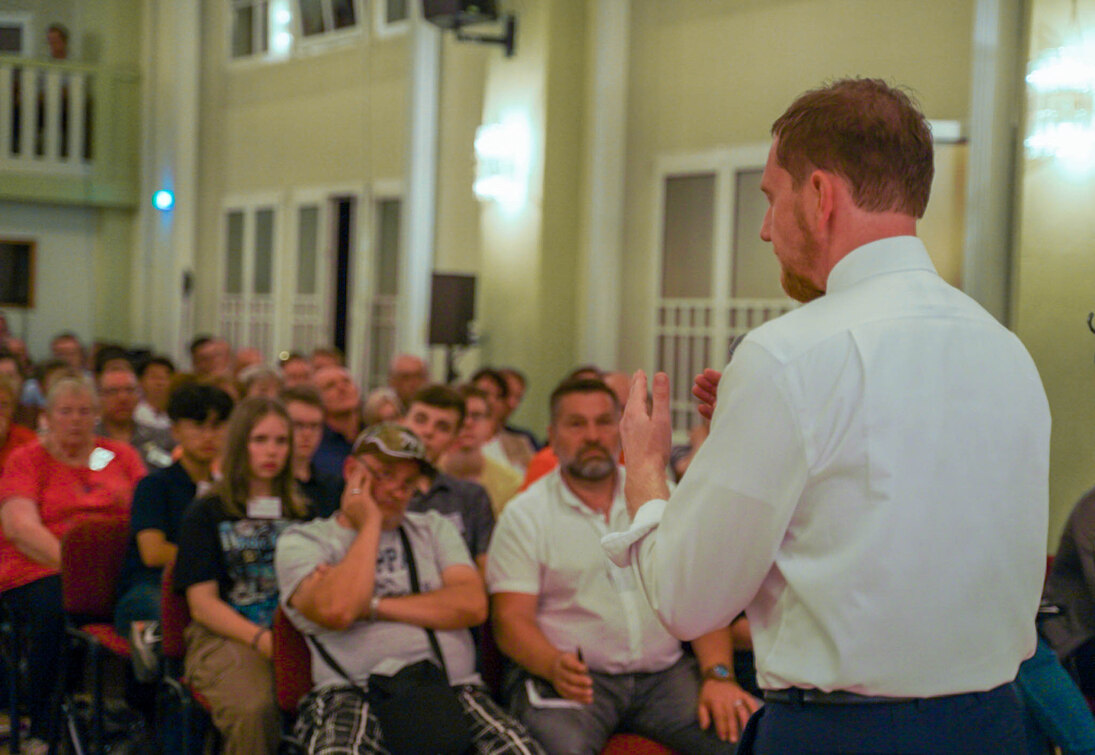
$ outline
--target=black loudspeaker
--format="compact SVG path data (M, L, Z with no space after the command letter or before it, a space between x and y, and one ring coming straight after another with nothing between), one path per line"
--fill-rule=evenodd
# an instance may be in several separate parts
M488 22L496 20L498 16L495 0L423 0L423 17L431 23L444 29L459 28L463 26Z
M475 316L475 276L467 275L433 273L432 280L431 302L429 331L429 345L470 345L471 341L468 325Z

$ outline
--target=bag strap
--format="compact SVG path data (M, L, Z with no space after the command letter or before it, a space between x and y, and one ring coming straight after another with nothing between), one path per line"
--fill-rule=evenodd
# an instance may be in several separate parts
M308 634L304 634L305 639L311 643L328 666L352 685L356 689L362 690L362 688L355 682L338 662L333 657L325 647L312 635Z
M421 591L418 579L415 556L402 523L398 528L408 567L412 593L420 593ZM439 661L446 679L449 679L446 663L434 630L424 626L424 630L427 634L431 646Z

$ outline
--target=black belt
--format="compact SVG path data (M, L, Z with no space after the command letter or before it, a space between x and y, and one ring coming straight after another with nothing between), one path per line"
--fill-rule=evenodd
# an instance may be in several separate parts
M891 704L911 702L922 698L878 696L868 696L846 691L839 690L828 692L817 689L793 688L773 690L765 690L763 694L765 702L793 704L836 705Z

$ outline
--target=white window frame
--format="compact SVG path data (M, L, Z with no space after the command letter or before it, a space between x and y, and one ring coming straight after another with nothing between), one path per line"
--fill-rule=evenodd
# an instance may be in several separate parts
M358 275L354 282L354 316L351 329L351 342L362 346L353 354L355 370L354 374L360 376L362 386L368 391L372 377L368 372L373 331L378 327L372 315L376 289L375 273L377 262L377 234L379 229L378 216L379 203L383 201L398 200L402 203L401 211L406 212L405 183L400 179L378 179L370 185L367 197L368 201L360 206L358 236L361 247L355 260L359 270L367 270L369 275ZM405 264L404 251L404 239L400 239L399 264ZM398 297L403 292L397 292L396 302L393 306L394 311L398 311Z
M659 327L658 312L676 302L662 297L663 246L665 227L665 184L669 177L699 174L713 174L715 178L711 268L710 272L712 284L709 298L688 299L689 306L704 307L710 309L712 325L707 328L684 326L681 335L704 333L709 336L714 364L703 365L721 369L720 350L733 337L746 330L742 327L731 327L725 314L733 305L786 311L796 306L790 298L757 300L739 299L731 301L734 209L736 205L737 172L762 169L766 162L770 144L765 142L684 154L664 155L656 159L654 172L655 188L652 212L653 230L650 263L652 267L650 297L657 305L650 309L648 324L648 363L653 370L661 367L658 358L658 338L672 330L672 326ZM689 385L673 385L671 405L675 417L690 408ZM687 436L687 429L677 422L674 426L674 437L681 440Z
M398 21L389 21L386 17L387 4L386 0L371 0L373 13L373 25L374 33L377 38L390 38L408 33L412 24L418 21L420 17L420 6L421 0L407 0L408 15L405 19Z
M330 22L331 28L322 32L308 36L304 36L299 0L292 0L292 23L295 53L299 55L317 54L344 47L357 41L363 37L367 22L363 9L364 0L351 0L354 9L356 22L353 26L340 29L333 29L333 12L330 4L332 0L321 0L324 8L325 26Z
M0 12L0 25L20 28L22 33L23 49L14 54L20 57L32 57L33 53L33 46L36 34L32 13L16 12Z

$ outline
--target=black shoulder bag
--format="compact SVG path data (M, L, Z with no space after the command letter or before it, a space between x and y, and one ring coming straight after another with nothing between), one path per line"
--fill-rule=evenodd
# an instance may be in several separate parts
M393 676L370 675L365 695L380 724L382 742L393 755L461 755L471 748L471 723L449 681L444 658L434 630L425 628L432 649L441 666L428 659L405 666ZM412 592L420 593L415 557L404 529L400 525L399 532L407 561ZM314 637L307 636L330 667L357 687L349 676Z

